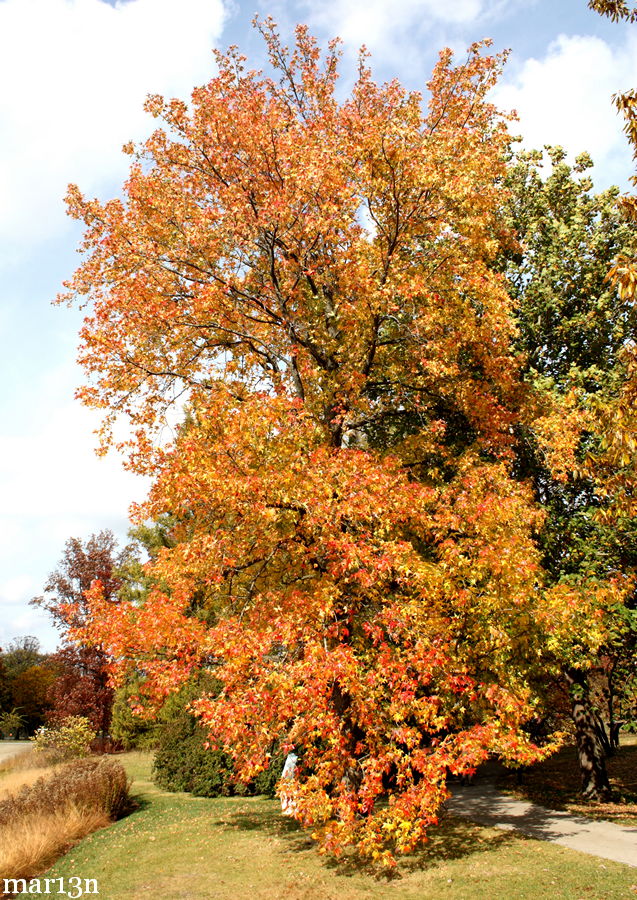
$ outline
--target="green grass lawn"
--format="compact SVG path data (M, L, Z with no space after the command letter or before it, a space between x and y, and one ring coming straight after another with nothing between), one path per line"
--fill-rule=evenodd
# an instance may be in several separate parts
M426 850L401 862L396 879L382 881L348 861L337 864L320 856L313 843L295 823L281 817L278 802L259 798L208 799L161 792L150 780L150 758L141 754L127 754L121 757L132 777L139 808L127 818L86 838L46 873L48 877L98 878L101 900L236 900L240 898L263 898L289 900L350 900L354 898L455 898L459 900L537 900L541 898L577 900L606 900L637 897L637 869L580 854L565 848L475 826L465 821L449 820L435 832Z

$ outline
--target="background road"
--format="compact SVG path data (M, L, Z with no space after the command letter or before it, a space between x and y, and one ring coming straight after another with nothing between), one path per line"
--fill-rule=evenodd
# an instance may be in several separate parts
M27 749L30 745L29 741L0 741L0 763L6 759L14 755L22 750Z

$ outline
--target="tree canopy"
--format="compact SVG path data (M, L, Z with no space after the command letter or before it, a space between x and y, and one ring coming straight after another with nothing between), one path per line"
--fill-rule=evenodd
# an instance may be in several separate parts
M487 99L503 61L477 43L459 65L444 51L429 83L428 107L394 81L378 87L363 55L350 97L337 101L338 45L332 42L324 59L305 27L289 52L269 20L261 26L276 78L247 70L238 50L217 55L218 75L192 93L192 105L151 96L146 106L161 125L133 155L123 198L103 204L69 190L69 211L85 223L84 258L63 299L87 304L80 356L88 377L80 397L105 412L104 441L116 416L127 414L136 433L126 448L130 467L154 476L149 501L137 510L138 520L172 521L170 540L155 552L146 598L113 603L98 580L89 593L91 614L76 633L106 646L122 672L136 670L149 697L159 702L201 667L213 668L223 688L195 705L214 742L231 749L246 780L267 766L275 740L300 755L299 774L292 787L294 812L328 851L341 852L348 844L385 865L423 839L445 796L446 774L470 771L491 752L521 764L550 751L530 740L527 728L537 709L531 683L547 647L566 644L577 626L589 648L602 644L606 626L593 611L623 599L621 580L558 582L547 577L536 539L545 517L530 486L516 471L519 430L532 427L550 470L560 476L576 467L583 423L576 406L529 383L501 258L516 242L503 205L510 139L504 119ZM161 443L166 410L177 402L186 415L172 443Z
M113 701L113 691L109 684L110 657L102 647L96 644L90 646L74 640L74 630L82 627L91 618L86 596L94 581L99 580L104 598L113 602L123 582L117 573L118 566L128 562L129 554L127 550L118 552L115 537L111 531L104 530L91 536L85 542L77 538L67 540L58 568L51 573L44 587L44 595L32 599L32 603L46 610L61 633L62 643L53 659L57 669L57 677L50 687L49 696L51 707L49 719L60 720L72 716L87 717L96 731L106 734L109 728Z

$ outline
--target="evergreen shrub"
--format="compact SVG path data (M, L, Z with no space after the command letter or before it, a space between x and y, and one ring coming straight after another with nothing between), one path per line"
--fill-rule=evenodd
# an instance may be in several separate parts
M163 728L159 738L154 763L154 778L159 787L169 791L183 791L204 797L265 794L274 797L275 787L282 771L283 759L280 753L273 754L269 769L261 773L248 784L238 782L234 779L233 760L226 752L206 748L207 734L194 717L185 710Z

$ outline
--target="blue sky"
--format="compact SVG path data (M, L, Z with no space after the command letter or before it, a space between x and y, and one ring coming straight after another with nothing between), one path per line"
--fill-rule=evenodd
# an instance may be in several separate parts
M85 193L105 198L116 194L125 176L128 158L120 153L124 141L143 138L151 126L141 107L147 92L183 97L213 74L211 48L237 43L257 68L262 60L262 44L249 25L255 13L274 16L285 34L298 22L307 22L322 42L338 33L345 42L343 90L347 88L358 46L364 42L372 53L372 65L378 81L396 76L410 88L424 88L439 49L447 45L461 52L471 41L492 36L496 47L513 51L495 100L504 108L516 108L521 118L516 129L530 147L559 142L573 155L588 149L595 161L596 185L626 184L631 171L630 153L610 101L612 92L637 85L637 30L609 23L587 9L585 0L323 0L227 2L207 0L0 0L0 422L0 647L16 635L35 634L50 651L57 639L44 614L27 606L56 565L68 536L85 537L106 526L125 540L128 503L143 498L147 485L123 471L115 455L100 460L93 453L96 418L72 399L81 376L74 362L81 313L49 304L77 263L78 227L65 217L63 199L68 181L76 182Z

